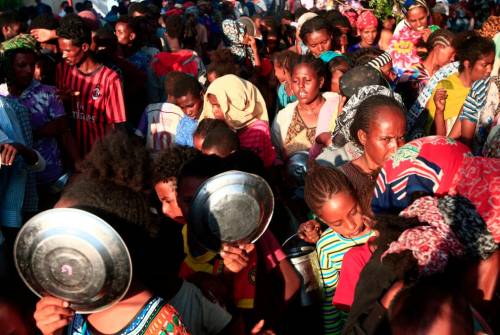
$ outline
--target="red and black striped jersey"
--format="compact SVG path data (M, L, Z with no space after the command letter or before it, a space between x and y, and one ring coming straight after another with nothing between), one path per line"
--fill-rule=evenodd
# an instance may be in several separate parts
M57 88L64 92L70 92L72 98L70 116L73 125L74 135L76 139L76 144L82 158L89 152L96 140L100 139L105 135L107 130L111 128L113 124L125 122L126 118L122 86L118 74L106 66L101 65L94 72L87 74L82 73L76 66L71 66L64 62L58 64L56 75L56 82Z

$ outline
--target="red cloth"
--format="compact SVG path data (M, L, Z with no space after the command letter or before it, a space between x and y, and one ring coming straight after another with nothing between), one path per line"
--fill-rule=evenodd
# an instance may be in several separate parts
M373 27L377 28L378 24L378 21L374 14L370 11L363 11L358 17L356 23L358 31L361 31L369 27Z
M250 309L254 307L255 290L257 262L257 252L255 249L248 255L250 259L247 266L232 277L233 283L233 299L237 307L241 308ZM256 248L259 248L263 256L266 269L270 271L278 266L280 262L287 257L282 250L280 245L270 231L266 231L256 243ZM222 260L216 255L211 259L207 258L207 262L203 264L199 263L198 269L193 268L186 260L182 263L179 274L181 278L185 279L197 271L204 271L211 274L218 275L222 270ZM184 247L187 247L186 242Z
M69 91L73 93L78 92L78 95L72 95L72 109L69 113L74 125L77 148L83 158L91 149L93 144L104 136L112 124L125 122L126 118L125 107L121 82L118 74L109 68L102 66L97 70L90 74L84 74L78 70L76 66L71 66L64 62L58 65L56 72L56 84L57 88L64 92Z
M173 52L161 52L155 55L152 60L151 65L153 70L157 76L163 76L170 72L174 71L178 71L187 73L194 76L196 78L198 74L198 64L195 60L196 56L194 52L190 50L181 50Z
M276 158L276 153L272 144L269 125L267 121L257 120L248 126L238 131L238 135L241 148L250 150L257 154L262 160L266 168L272 166Z
M355 290L361 272L364 267L371 257L372 253L367 242L365 244L351 248L344 256L341 267L339 280L332 303L337 306L346 306L351 307L353 303Z
M477 157L465 157L454 181L454 185L451 187L450 194L457 193L469 199L475 206L477 211L484 220L489 231L493 236L496 243L500 243L500 159Z

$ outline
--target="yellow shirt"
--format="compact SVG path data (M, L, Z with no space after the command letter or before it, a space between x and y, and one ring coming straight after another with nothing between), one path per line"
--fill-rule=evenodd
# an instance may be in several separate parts
M442 88L446 89L448 95L444 113L444 117L446 124L447 135L451 130L455 121L458 117L468 94L470 90L470 87L465 87L461 81L457 73L452 75L438 83L428 103L429 117L426 126L426 133L430 135L430 131L434 121L436 107L434 101L434 96L437 90Z

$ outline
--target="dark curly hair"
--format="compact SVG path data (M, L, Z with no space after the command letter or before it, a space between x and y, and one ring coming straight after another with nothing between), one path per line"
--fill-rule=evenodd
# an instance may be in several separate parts
M238 136L229 126L225 125L225 127L221 126L215 128L208 132L203 143L202 147L202 151L204 152L212 150L215 151L218 156L225 157L238 150L240 145Z
M426 225L425 223L421 223L417 218L407 218L396 215L376 215L374 228L378 233L376 240L375 238L374 244L379 252L383 252L387 250L392 242L396 241L405 230ZM409 281L414 280L418 277L418 264L411 251L403 251L405 252L390 254L383 258L383 264L389 267L396 278Z
M207 118L200 121L197 128L194 133L192 137L198 136L204 139L205 139L208 133L209 132L214 129L218 127L223 127L227 126L225 122L223 120Z
M184 31L184 27L182 17L181 15L170 15L165 18L165 26L167 33L168 36L172 38L177 38L182 41Z
M188 147L180 147L177 146L161 151L156 158L153 163L152 168L152 180L153 186L161 182L166 182L172 178L176 178L183 164L188 161L200 154L196 149Z
M38 16L37 16L31 20L30 29L35 29L39 28L48 29L53 30L51 29L56 29L59 27L59 23L55 17L53 15L49 14L43 14Z
M350 135L359 146L363 146L362 145L359 140L358 135L358 131L362 129L365 133L369 133L371 122L376 118L380 110L378 107L386 106L393 107L398 110L401 117L406 118L403 108L399 102L393 98L383 95L375 95L369 97L362 102L359 106L357 110L350 128Z
M293 65L292 70L292 74L296 67L300 65L304 65L305 64L311 67L316 74L319 80L320 79L326 79L326 67L325 63L321 60L309 54L305 55L302 55L295 59L295 63Z
M314 32L324 30L326 30L329 35L332 35L332 27L328 21L322 17L318 16L317 16L305 22L302 26L300 30L300 38L303 42L307 44L306 41L307 35Z
M195 77L189 76L184 76L178 79L175 83L172 90L172 95L177 98L188 95L189 93L193 95L193 97L200 97L202 90L202 86Z
M464 64L465 61L469 61L471 67L481 58L491 53L495 54L495 46L494 42L490 39L482 37L474 32L467 32L459 35L454 39L453 44L456 50L455 60L460 62L459 71L463 71L465 67Z
M178 82L190 76L186 73L179 71L171 71L165 76L164 85L166 96L174 96L174 90Z
M130 17L134 16L133 14L137 12L138 13L142 15L149 15L150 13L149 8L142 2L132 2L128 8L128 16Z
M57 37L71 40L73 44L77 46L81 46L85 43L90 45L92 40L91 37L91 31L85 23L85 21L76 14L69 14L61 19L59 28L57 30Z
M80 169L83 175L98 182L106 183L110 183L130 189L136 192L140 192L146 190L148 186L147 182L149 178L150 164L150 160L149 153L141 142L139 138L127 134L126 132L117 130L112 132L94 144L93 148L80 165Z

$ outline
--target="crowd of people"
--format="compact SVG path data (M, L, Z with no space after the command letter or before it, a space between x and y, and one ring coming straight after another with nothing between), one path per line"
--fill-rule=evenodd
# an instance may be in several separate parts
M39 0L34 7L2 8L0 24L0 335L185 334L492 334L500 332L500 251L500 3L496 1L441 0L371 1L165 0L121 1L102 16L89 0L78 3L63 1L57 12ZM12 251L20 228L37 213L53 208L82 208L104 219L119 233L129 251L133 267L132 283L125 296L111 307L88 314L75 313L69 302L51 295L38 298L27 289L16 270ZM267 230L255 243L223 243L219 251L209 250L193 237L191 203L197 190L209 179L231 169L264 177L274 193L274 214ZM293 265L289 246L312 248L317 263L320 294L310 305L301 302L306 278Z

